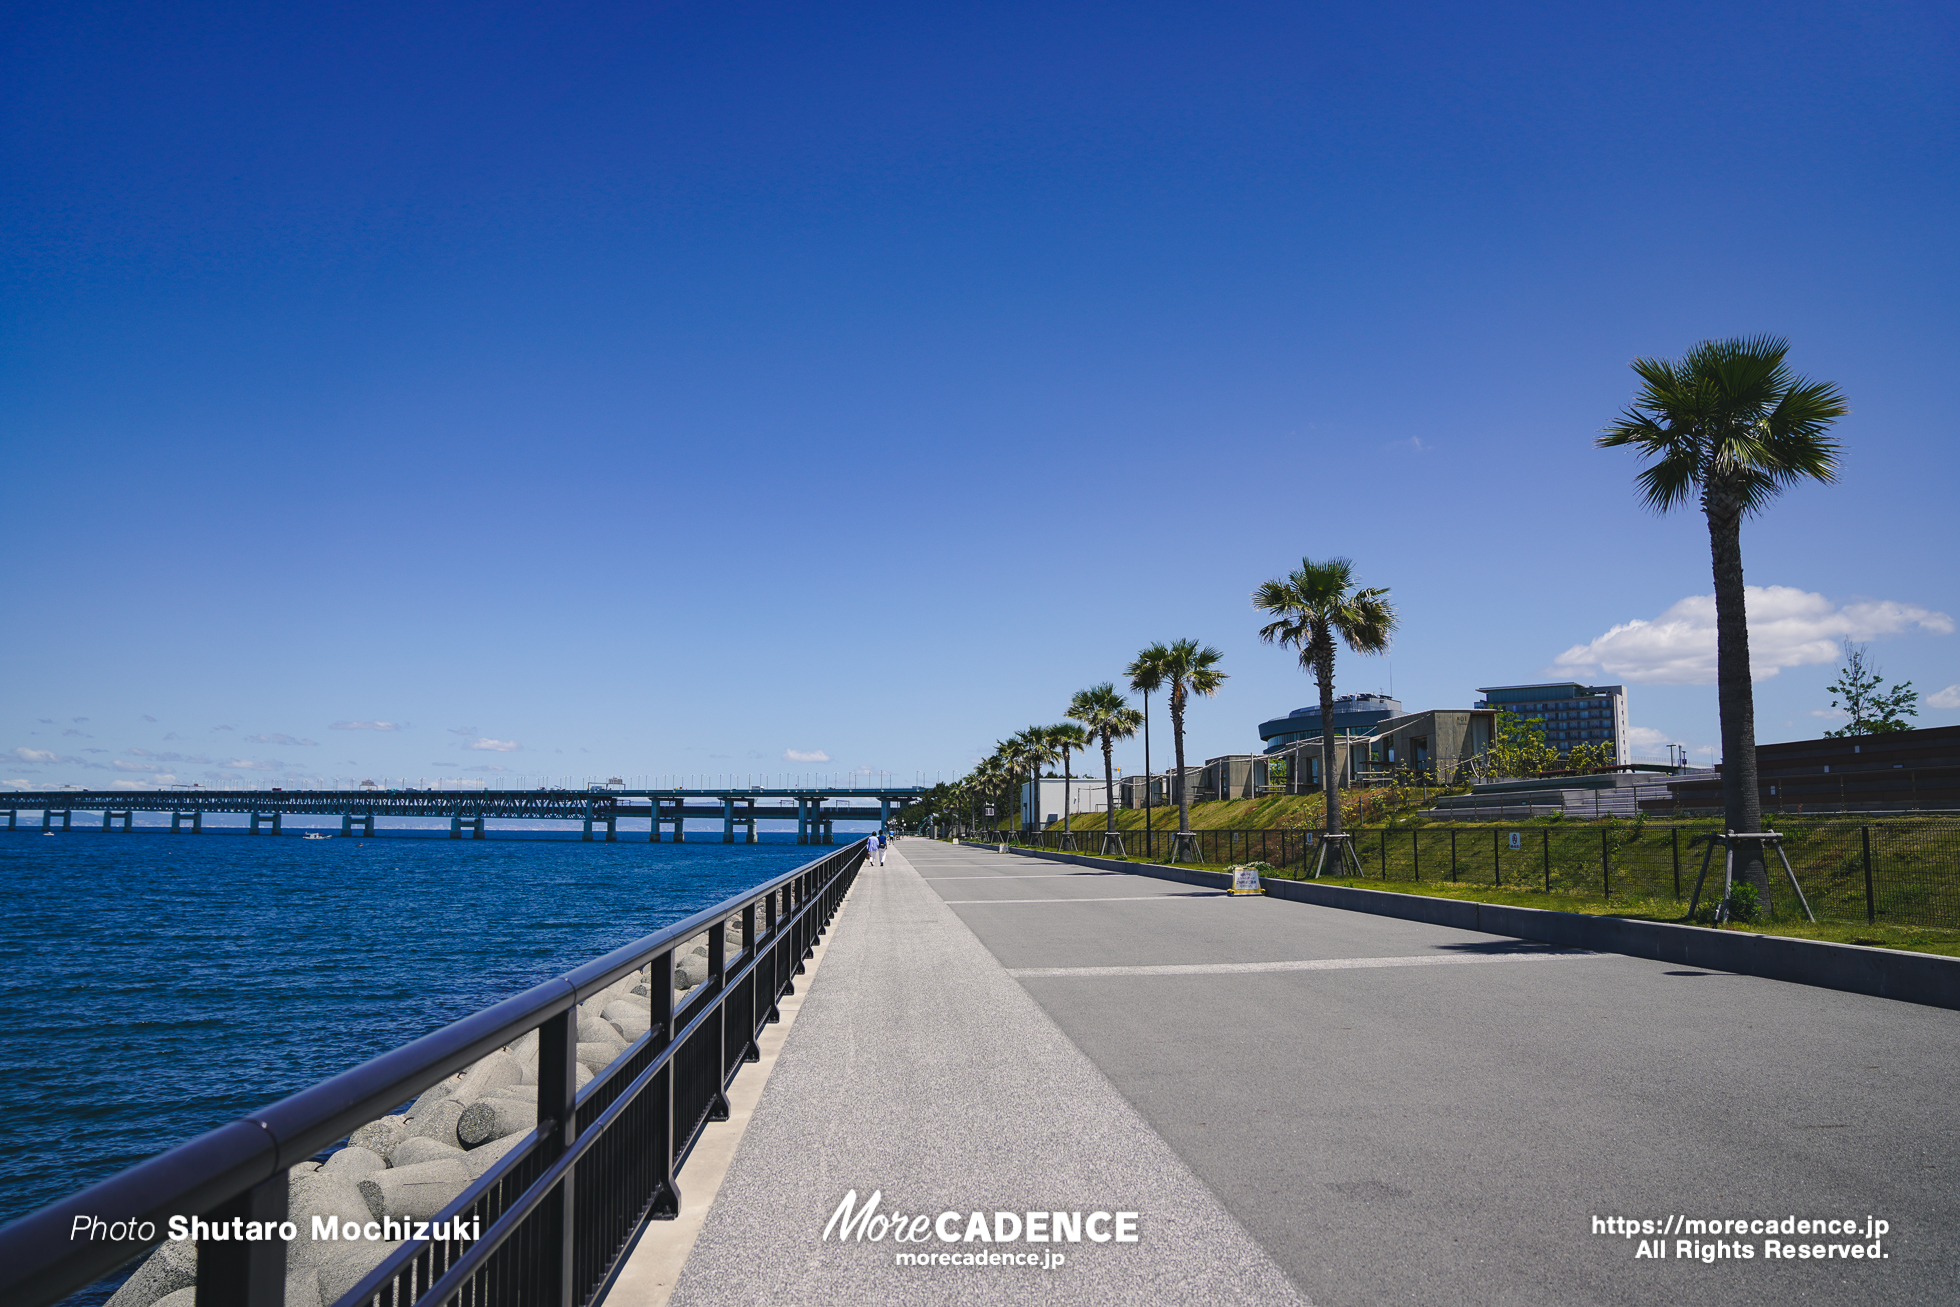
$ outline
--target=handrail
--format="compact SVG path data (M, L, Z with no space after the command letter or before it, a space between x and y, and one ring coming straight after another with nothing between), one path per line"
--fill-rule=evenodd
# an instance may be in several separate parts
M554 1291L524 1301L577 1307L608 1279L640 1222L679 1210L674 1177L708 1120L726 1118L725 1091L797 975L865 859L861 840L130 1168L0 1229L0 1301L25 1307L51 1304L148 1253L158 1241L73 1241L76 1216L164 1225L172 1215L285 1219L288 1170L481 1058L535 1030L540 1036L538 1127L452 1202L443 1217L478 1208L486 1236L475 1246L411 1241L385 1259L340 1301L364 1301L378 1292L396 1304L444 1302L525 1221L538 1216L562 1227L525 1244L554 1265L524 1268ZM651 1192L608 1193L581 1230L584 1202L571 1202L568 1177L622 1115L643 1108L656 1081L664 1084L664 1161L655 1161ZM576 1093L577 1004L648 965L654 968L652 1028ZM198 1303L275 1307L283 1301L285 1244L200 1246ZM681 1004L673 1001L674 951L704 931L709 934L710 976ZM723 957L724 923L740 912L743 938L739 959ZM502 1186L528 1168L534 1171L520 1193L500 1196ZM629 1240L592 1228L603 1218L618 1227L624 1214ZM479 1209L497 1195L495 1214Z

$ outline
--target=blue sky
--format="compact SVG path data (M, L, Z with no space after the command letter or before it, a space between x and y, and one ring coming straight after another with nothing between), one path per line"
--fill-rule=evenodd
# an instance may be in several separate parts
M1885 673L1932 696L1920 724L1960 722L1960 584L1953 573L1956 25L1932 4L1334 6L215 5L19 4L0 20L1 531L8 556L0 778L19 784L876 773L949 777L1155 640L1195 635L1224 649L1229 685L1190 714L1194 757L1256 748L1255 724L1311 697L1289 654L1258 644L1249 591L1308 555L1348 554L1403 614L1393 659L1344 661L1342 691L1392 689L1411 708L1468 705L1477 687L1561 674L1628 683L1639 738L1709 748L1718 737L1696 597L1711 593L1704 526L1692 512L1657 519L1634 500L1632 455L1590 447L1634 391L1628 360L1739 332L1787 334L1797 369L1849 395L1842 480L1789 494L1744 532L1759 621L1761 739L1817 735L1838 637L1868 638Z

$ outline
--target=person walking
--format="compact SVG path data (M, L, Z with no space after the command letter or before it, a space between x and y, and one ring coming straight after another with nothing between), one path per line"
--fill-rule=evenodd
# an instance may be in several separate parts
M885 860L885 851L887 844L887 836L882 830L870 839L870 848L875 860L876 865L883 867Z

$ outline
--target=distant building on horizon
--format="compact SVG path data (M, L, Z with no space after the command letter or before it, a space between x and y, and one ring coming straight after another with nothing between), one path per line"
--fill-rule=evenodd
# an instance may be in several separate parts
M1483 697L1474 708L1506 711L1544 724L1546 742L1565 753L1578 744L1606 744L1612 749L1615 764L1631 763L1626 689L1621 685L1587 686L1573 681L1478 688Z

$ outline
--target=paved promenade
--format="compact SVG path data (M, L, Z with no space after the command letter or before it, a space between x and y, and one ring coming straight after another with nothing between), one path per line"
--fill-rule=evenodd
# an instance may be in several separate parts
M1960 1013L1611 955L1576 954L1498 937L1274 900L1232 898L1176 883L910 839L861 875L674 1294L674 1303L1382 1303L1623 1304L1952 1303L1960 1300L1956 1063ZM1891 1223L1882 1262L1765 1261L1755 1233L1756 1260L1681 1261L1635 1258L1641 1240L1593 1234L1593 1217L1781 1218L1876 1216ZM1138 1211L1137 1243L826 1243L824 1225L848 1189L906 1215L1031 1210ZM1060 1268L897 1266L895 1252L1046 1252L1068 1255Z

